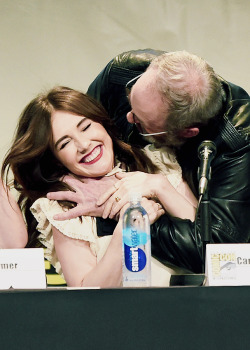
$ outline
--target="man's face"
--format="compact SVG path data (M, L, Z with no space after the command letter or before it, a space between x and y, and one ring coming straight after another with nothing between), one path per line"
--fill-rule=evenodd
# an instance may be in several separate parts
M154 143L158 146L164 145L173 146L178 146L184 142L183 138L181 138L179 133L176 129L173 121L168 120L168 111L169 109L167 104L162 98L155 85L155 69L152 68L143 73L133 86L128 97L131 107L131 111L127 113L127 121L136 125L141 134L162 133L159 135L145 136L145 139L150 142Z
M165 103L163 102L159 92L156 89L154 85L154 77L155 71L152 69L145 72L137 81L132 88L130 93L128 97L131 105L131 111L127 115L127 120L131 123L135 123L140 133L147 134L162 132L166 131L167 107ZM164 139L167 135L164 133Z

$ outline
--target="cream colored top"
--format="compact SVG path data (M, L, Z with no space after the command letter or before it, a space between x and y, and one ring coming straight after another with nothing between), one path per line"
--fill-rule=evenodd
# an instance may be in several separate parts
M61 207L57 201L50 200L46 198L40 198L34 202L31 208L32 213L38 222L37 229L40 233L38 238L42 244L46 247L45 252L45 257L55 268L56 272L63 276L62 269L57 257L53 238L52 227L53 226L66 236L75 239L83 240L89 242L91 250L96 257L98 262L103 257L112 238L112 236L97 237L96 219L89 216L82 216L82 222L79 218L69 219L71 220L58 221L53 219L54 215L64 211L65 209ZM151 145L145 147L145 152L150 159L159 167L161 173L165 175L173 186L176 188L179 184L182 178L181 169L173 153L168 148L156 149ZM162 264L152 257L152 262L151 266L152 270L152 286L168 286L170 277L173 271ZM122 171L119 163L108 176L120 171Z

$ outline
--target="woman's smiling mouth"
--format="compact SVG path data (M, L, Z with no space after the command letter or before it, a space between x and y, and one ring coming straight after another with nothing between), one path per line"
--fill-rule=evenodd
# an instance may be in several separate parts
M92 151L92 152L85 156L80 160L80 163L89 164L87 165L92 164L96 162L101 158L103 153L103 149L102 146L96 146Z

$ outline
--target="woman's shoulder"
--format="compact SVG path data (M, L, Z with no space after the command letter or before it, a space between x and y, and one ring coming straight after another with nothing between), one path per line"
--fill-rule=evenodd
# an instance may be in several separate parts
M60 205L57 201L51 200L47 198L40 198L34 202L30 209L32 213L36 219L38 223L37 227L38 231L43 232L47 232L51 231L53 226L65 235L71 238L83 240L86 240L90 242L95 242L96 226L96 219L92 217L88 216L84 216L60 221L53 219L55 215L67 210L68 210Z

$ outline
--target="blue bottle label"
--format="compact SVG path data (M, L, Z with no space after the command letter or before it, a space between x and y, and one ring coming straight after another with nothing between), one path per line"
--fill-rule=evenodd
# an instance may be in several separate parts
M125 265L128 270L132 272L138 272L144 269L146 265L147 261L147 258L145 252L138 246L142 246L147 243L149 239L149 235L146 233L133 228L127 228L123 230L123 235L124 253Z
M125 265L128 270L132 272L138 272L144 269L145 265L146 267L147 260L145 252L141 249L137 247L132 247L125 244L124 245L124 249Z
M123 241L127 246L134 247L141 245L145 245L148 241L149 239L149 235L145 232L141 232L132 228L125 228L123 231Z

